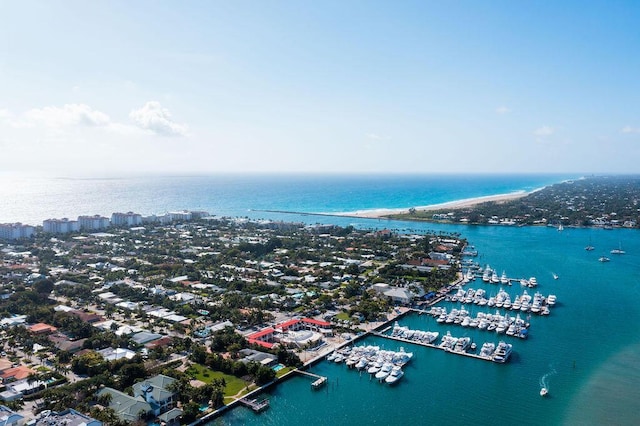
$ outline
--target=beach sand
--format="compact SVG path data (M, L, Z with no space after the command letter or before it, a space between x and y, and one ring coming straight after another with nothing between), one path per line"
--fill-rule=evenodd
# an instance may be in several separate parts
M471 207L475 205L487 202L505 202L521 198L526 196L531 193L523 191L514 193L494 195L467 199L425 206L415 207L416 212L432 211L436 210L449 209L453 210L458 209ZM341 216L348 216L368 218L383 218L390 215L405 214L409 214L409 208L404 209L382 209L366 210L337 214Z

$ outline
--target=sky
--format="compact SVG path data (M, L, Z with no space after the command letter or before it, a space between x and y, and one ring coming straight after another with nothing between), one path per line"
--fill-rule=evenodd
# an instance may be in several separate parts
M51 173L59 175L192 174L231 172L422 173L639 173L640 165L640 1L382 1L366 0L214 1L62 1L0 0L0 172Z

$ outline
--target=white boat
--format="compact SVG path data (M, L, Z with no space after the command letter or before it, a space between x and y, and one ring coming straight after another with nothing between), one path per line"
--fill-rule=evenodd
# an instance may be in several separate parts
M363 356L360 359L355 365L356 369L361 370L367 367L368 363L367 358Z
M509 284L509 280L507 276L505 271L503 271L501 276L500 280L503 285Z
M390 363L385 363L381 368L375 375L375 378L382 381L383 380L390 374L394 366Z
M541 388L540 392L540 396L545 397L548 393L548 389L544 387L542 388Z
M609 252L612 254L621 255L626 253L623 249L622 251L621 244L618 249L614 249Z
M560 277L555 273L552 273L553 279L556 280Z
M469 337L462 337L457 340L454 346L453 350L457 352L465 352L469 347L471 343L471 338Z
M531 277L528 281L528 287L533 288L531 287L536 287L538 285L536 277Z
M557 229L559 231L563 231L564 229L563 225L561 224L560 223Z
M338 353L334 351L327 355L326 360L329 361L333 361L338 354Z
M403 370L399 367L394 367L387 377L385 378L385 382L390 385L395 383L400 380L403 376L404 374Z
M500 341L494 352L492 357L493 361L497 362L502 363L506 362L509 358L512 352L512 345L507 343L503 341Z
M601 256L598 260L601 262L609 262L610 260L609 258L605 256Z
M495 350L495 344L491 342L484 342L482 346L479 355L480 356L487 358L491 358Z
M556 301L556 295L551 294L547 297L546 302L546 304L551 306L555 305Z
M596 248L595 247L589 244L589 246L588 244L585 248L586 251L592 251Z

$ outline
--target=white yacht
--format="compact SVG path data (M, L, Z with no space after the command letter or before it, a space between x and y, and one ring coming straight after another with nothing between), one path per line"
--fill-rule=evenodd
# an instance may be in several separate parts
M528 281L528 287L536 287L538 285L536 277L531 277Z
M505 285L510 283L510 282L507 276L505 271L503 271L500 280L500 282Z
M385 363L375 375L375 378L381 381L385 379L390 373L393 367L394 367L393 364L389 363Z
M491 358L492 356L495 351L495 344L492 342L484 342L482 346L479 355L480 356L488 358Z
M399 367L393 367L392 371L389 374L385 379L385 382L390 385L395 383L400 380L403 376L404 374L403 370Z
M609 262L610 260L609 258L605 256L601 256L598 260L601 262Z
M497 362L502 363L506 362L509 358L512 352L512 345L504 342L505 341L500 341L493 354L493 361Z
M546 302L546 304L551 306L555 305L556 301L556 295L551 294L547 297Z

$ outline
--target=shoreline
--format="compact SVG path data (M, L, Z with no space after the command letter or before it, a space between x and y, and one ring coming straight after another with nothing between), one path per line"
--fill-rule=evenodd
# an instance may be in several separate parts
M464 199L429 205L413 207L416 212L424 212L445 209L458 209L470 207L487 202L504 202L511 201L525 197L530 194L539 191L544 188L540 188L529 192L523 190L510 193L484 196ZM331 214L327 213L321 213L324 215L365 218L388 218L388 216L402 214L409 215L411 208L400 208L390 209L380 208L382 209L360 210L352 212L336 213Z

